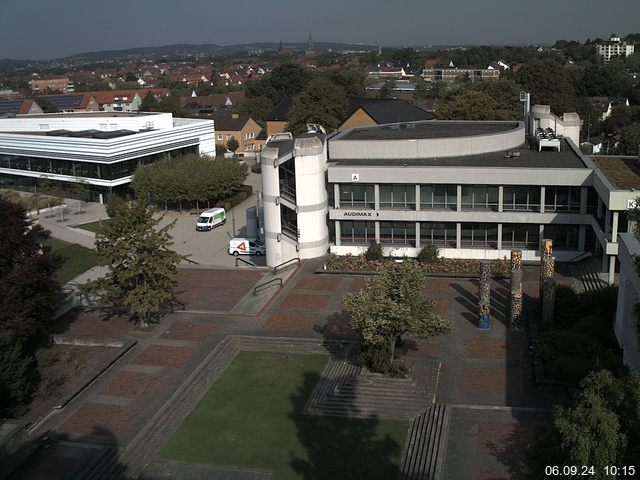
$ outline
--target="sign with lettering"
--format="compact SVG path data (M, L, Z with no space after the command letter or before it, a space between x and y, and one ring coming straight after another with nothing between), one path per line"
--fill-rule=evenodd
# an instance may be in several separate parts
M369 218L376 217L380 216L378 212L366 211L346 211L344 212L343 213L343 217L352 217Z
M634 209L637 207L637 203L636 200L628 200L627 203L627 208L630 209Z
M359 174L355 173L351 175L351 181L356 182L360 181L359 180Z

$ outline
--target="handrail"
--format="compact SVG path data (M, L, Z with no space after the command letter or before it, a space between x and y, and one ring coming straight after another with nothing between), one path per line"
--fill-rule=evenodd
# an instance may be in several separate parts
M238 267L238 262L240 261L250 266L256 266L255 264L251 262L239 257L235 257L235 266Z
M189 259L190 258L185 257L184 260L193 264L199 265L199 262L194 261Z
M281 270L288 267L292 262L300 263L300 261L299 257L296 257L282 263L278 265L273 268L273 273L276 274L278 270Z
M269 287L275 282L277 282L281 288L283 283L281 278L277 277L254 287L253 293L254 297L260 291L265 289Z

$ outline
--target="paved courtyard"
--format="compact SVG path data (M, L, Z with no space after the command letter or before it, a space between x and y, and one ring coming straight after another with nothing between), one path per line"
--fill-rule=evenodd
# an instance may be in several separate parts
M75 472L90 472L93 478L113 478L99 473L117 470L137 477L149 465L157 465L156 452L233 358L228 341L230 335L245 338L242 348L259 349L268 343L274 349L294 338L320 348L326 340L354 339L341 298L346 292L358 290L366 279L362 276L315 274L323 259L304 262L286 281L280 290L273 289L256 314L242 314L242 308L254 286L264 280L265 272L260 270L188 269L181 272L181 289L186 311L164 316L157 327L148 331L134 329L123 319L115 318L106 322L91 314L86 314L59 328L78 335L126 336L139 342L133 349L65 408L46 422L38 431L53 430L60 442L34 456L14 478L35 479L45 469L51 478L66 478L64 464L72 465ZM524 446L529 442L535 426L548 419L554 396L534 389L527 335L525 331L510 331L506 324L507 284L502 280L494 281L492 287L493 318L490 331L482 331L474 327L478 285L474 279L430 278L424 293L434 301L437 312L453 320L455 330L449 335L430 340L408 342L408 356L432 364L437 371L429 391L435 392L435 402L450 405L446 426L448 442L443 462L444 478L498 479L521 478ZM193 478L262 478L250 472L195 474L200 467L193 466ZM526 294L537 295L537 271L530 269L525 274ZM571 284L571 277L560 277L558 282Z

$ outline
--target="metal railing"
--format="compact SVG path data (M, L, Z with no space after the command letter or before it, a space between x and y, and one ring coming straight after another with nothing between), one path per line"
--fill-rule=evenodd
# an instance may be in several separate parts
M299 264L300 263L300 259L296 257L289 260L278 265L273 268L273 272L275 275L278 271L283 270L291 266L295 263Z
M199 265L199 262L194 261L188 258L185 258L183 259L190 263L194 264Z
M253 293L254 297L258 292L267 289L265 288L269 288L277 283L279 288L283 286L283 282L281 278L274 278L270 280L254 287Z
M256 266L255 264L249 261L243 259L239 257L236 257L235 260L235 266L238 267L239 265L238 261L239 262L242 262L250 266Z

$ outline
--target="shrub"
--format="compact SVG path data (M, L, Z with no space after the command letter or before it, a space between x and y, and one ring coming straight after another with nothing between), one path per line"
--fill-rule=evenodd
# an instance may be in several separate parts
M365 254L366 260L371 261L379 261L383 260L384 256L384 250L382 244L374 241L372 241L370 245Z
M387 375L394 377L401 377L406 376L409 370L407 366L401 359L395 358L393 362L389 361L390 352L388 345L384 344L363 346L358 356L358 361L361 366L367 367L370 371Z
M420 251L417 257L418 262L422 263L422 264L434 262L438 260L439 250L435 245L425 245Z
M59 359L59 352L49 347L43 347L36 350L35 355L36 360L39 367L44 368L48 367L56 363Z
M580 356L566 356L556 358L551 365L551 375L557 379L576 386L589 372L591 368L591 363L587 358Z
M251 171L254 173L260 174L261 172L261 164L259 163L257 163L251 167Z

